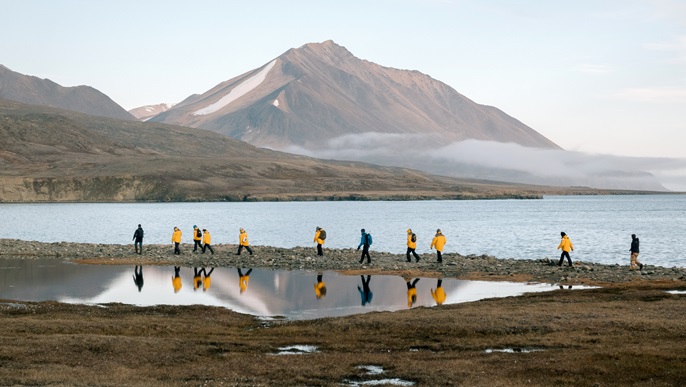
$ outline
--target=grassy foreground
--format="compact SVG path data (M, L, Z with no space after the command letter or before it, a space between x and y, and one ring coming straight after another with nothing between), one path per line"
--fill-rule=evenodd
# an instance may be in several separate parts
M454 305L306 321L263 321L220 308L200 306L163 306L143 308L116 304L102 307L53 303L0 303L0 385L125 385L140 386L197 385L337 385L396 378L421 385L478 385L489 386L546 385L591 386L639 385L680 386L686 378L686 333L682 325L686 312L686 296L666 293L666 289L686 289L682 281L634 281L597 289L556 291ZM279 348L294 345L316 345L318 353L291 355L275 355ZM358 366L380 365L384 374L370 375ZM496 351L513 348L514 353Z

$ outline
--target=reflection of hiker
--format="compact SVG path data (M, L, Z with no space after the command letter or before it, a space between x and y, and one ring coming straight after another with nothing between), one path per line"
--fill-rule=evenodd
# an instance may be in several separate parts
M193 281L194 291L198 291L197 290L203 283L202 279L202 275L203 269L199 269L196 267L194 267L194 274Z
M437 261L438 263L442 263L442 252L446 243L446 239L444 235L442 233L440 229L437 229L436 233L434 237L431 242L430 249L433 249L434 245L436 247L437 255Z
M323 275L322 273L318 273L317 278L317 282L318 283L314 284L314 288L315 294L317 299L320 299L327 295L327 290L326 285L323 281Z
M644 265L638 261L639 251L639 238L635 234L631 234L632 240L630 250L631 254L630 259L630 270L634 270L638 264L639 270L642 270Z
M174 268L174 275L172 278L172 283L174 291L174 293L178 293L181 289L182 288L182 284L180 274L180 267L176 266Z
M138 290L140 293L144 284L142 266L138 266L135 266L133 278L134 282L138 288Z
M560 243L556 249L562 249L562 251L558 265L558 266L562 266L565 256L567 259L570 267L573 265L569 252L574 250L573 246L571 241L564 231L560 233L562 238Z
M243 248L245 248L249 253L252 256L253 252L249 245L248 235L246 231L242 228L240 228L239 241L239 246L236 255L240 255Z
M415 280L411 282L411 279L404 279L406 280L407 290L408 308L411 308L416 302L417 298L417 294L416 285L420 278L416 278Z
M371 279L371 275L367 275L367 277L366 282L363 275L361 275L362 284L362 288L359 287L361 286L357 286L357 288L360 294L361 298L361 305L364 306L369 303L371 303L373 296L373 294L370 289L369 284Z
M180 255L180 248L179 248L181 241L182 234L181 230L177 227L174 227L174 229L172 237L172 242L174 245L174 254L179 255Z
M212 267L208 273L204 267L202 270L204 277L203 282L202 280L203 286L203 291L207 291L210 288L211 284L211 275L214 270Z
M323 256L323 249L322 247L325 242L326 236L326 231L320 227L316 227L316 232L314 238L314 242L318 243L317 244L317 255L319 256Z
M240 293L243 294L247 289L249 282L249 277L252 271L252 268L248 270L244 275L239 267L238 269Z
M407 262L411 262L410 254L413 254L414 258L415 258L416 262L419 262L420 258L416 252L416 250L415 252L417 239L415 232L414 234L411 229L407 229L407 245L406 258Z
M357 248L358 251L362 246L363 249L359 263L363 263L365 256L367 257L367 263L370 264L371 260L369 252L369 248L372 244L372 238L371 234L365 232L365 229L361 229L361 236L360 243Z
M203 239L202 254L206 253L206 249L209 249L212 255L214 254L213 248L211 246L211 237L209 232L205 229L203 229Z
M193 235L194 245L193 252L197 252L198 248L202 249L202 237L203 235L201 230L196 226L198 225L194 225L193 228Z
M431 288L431 294L437 305L441 305L445 302L446 298L446 294L442 286L442 278L439 278L437 282L437 286L435 292L433 288L432 290Z
M142 228L141 224L139 224L133 235L133 237L135 252L139 254L142 254L142 243L144 235L144 232Z

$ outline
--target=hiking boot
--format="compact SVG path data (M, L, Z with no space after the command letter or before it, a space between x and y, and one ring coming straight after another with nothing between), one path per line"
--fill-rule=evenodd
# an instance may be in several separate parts
M639 265L639 270L643 270L644 266L642 263L640 264Z

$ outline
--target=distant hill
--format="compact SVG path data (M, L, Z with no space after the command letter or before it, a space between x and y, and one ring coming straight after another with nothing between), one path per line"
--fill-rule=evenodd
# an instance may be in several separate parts
M129 113L139 120L143 121L147 121L148 119L168 110L174 106L174 104L166 103L162 103L160 104L143 106L129 110Z
M137 201L278 200L337 200L534 197L546 192L544 188L471 180L439 177L408 169L377 166L355 162L327 161L264 149L209 131L157 123L112 119L0 99L0 202L74 201Z
M25 75L15 72L0 64L0 98L12 100L28 104L54 107L97 116L131 120L136 119L119 105L103 93L89 86L64 87L48 79L41 79L37 77Z
M150 120L207 129L259 146L280 149L296 146L311 150L329 146L329 141L338 137L367 133L394 135L422 135L430 144L439 145L459 140L472 139L514 143L530 147L560 149L557 145L524 124L496 108L477 104L443 83L417 71L400 70L383 66L357 58L346 49L332 41L313 43L288 51L261 67L221 83L205 93L192 96Z

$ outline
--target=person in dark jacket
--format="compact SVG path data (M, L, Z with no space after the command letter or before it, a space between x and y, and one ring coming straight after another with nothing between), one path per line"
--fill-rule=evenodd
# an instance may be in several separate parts
M137 287L139 292L141 292L144 282L143 275L142 266L140 266L136 265L134 271L133 280Z
M364 306L372 301L373 295L369 286L370 281L372 277L368 274L365 282L365 276L361 275L362 284L362 288L358 285L357 288L361 297L361 305Z
M372 237L370 233L366 233L365 229L361 229L361 236L360 243L357 248L359 251L361 246L363 249L359 263L363 263L365 256L366 256L368 265L371 261L369 252L369 248L372 244Z
M135 252L139 254L142 254L142 243L144 235L144 231L142 228L141 224L139 224L133 235L133 239L132 239L134 242Z
M632 240L630 248L631 255L630 258L630 270L635 270L638 265L639 270L643 269L644 265L638 261L639 249L639 238L635 234L631 234Z

